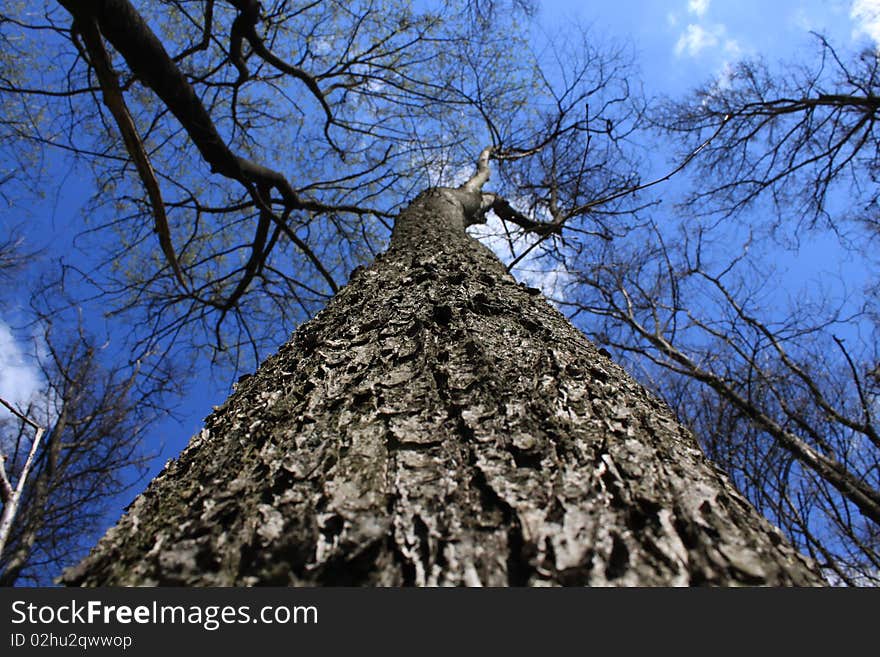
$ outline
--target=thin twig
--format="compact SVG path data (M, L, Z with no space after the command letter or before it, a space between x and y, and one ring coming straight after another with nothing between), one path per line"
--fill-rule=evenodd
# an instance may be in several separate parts
M567 213L566 219L585 212L593 208L623 197L651 187L663 182L667 181L686 167L710 142L716 138L730 118L730 114L725 116L716 131L687 156L677 167L663 176L646 183L619 191L606 197L601 198L582 205ZM507 268L508 273L537 246L553 233L549 232L541 236L521 254L514 259ZM557 222L561 230L563 222Z

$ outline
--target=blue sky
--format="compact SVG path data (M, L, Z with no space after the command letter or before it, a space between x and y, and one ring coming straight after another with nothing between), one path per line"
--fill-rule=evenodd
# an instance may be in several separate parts
M810 30L821 32L840 49L847 50L880 43L880 0L770 0L617 0L601 3L584 3L571 0L547 0L539 3L542 27L552 40L554 28L577 17L603 39L619 40L632 46L647 96L666 94L677 96L712 77L720 75L738 59L760 55L770 61L795 59L814 53L816 44L809 34ZM0 395L15 403L23 403L39 389L41 383L32 359L34 344L27 333L11 331L21 320L20 309L8 305L0 306ZM167 459L174 457L198 429L214 404L219 404L230 390L225 382L209 380L197 385L180 409L180 421L167 421L155 429L154 439L163 449L149 476L155 475ZM51 196L29 210L43 234L28 235L33 247L46 247L55 258L69 248L77 227L69 218L78 215L77 179L74 175L61 202ZM5 229L19 225L25 217L0 206L0 221Z
M581 3L570 0L546 0L540 3L542 19L550 25L570 17L578 18L594 27L597 33L633 42L647 91L651 93L680 93L710 76L722 73L726 67L738 59L761 55L772 61L779 59L789 60L810 49L813 44L808 31L821 32L840 47L855 46L880 41L880 0L638 0L618 0L600 3Z
M592 33L606 39L622 41L632 47L646 96L666 95L680 99L697 86L721 76L738 60L761 57L771 64L799 62L812 63L818 50L817 40L810 32L821 33L843 54L867 47L880 48L880 0L649 0L618 0L606 3L580 3L575 0L545 0L539 4L545 31L552 39L553 27L574 18L591 27Z

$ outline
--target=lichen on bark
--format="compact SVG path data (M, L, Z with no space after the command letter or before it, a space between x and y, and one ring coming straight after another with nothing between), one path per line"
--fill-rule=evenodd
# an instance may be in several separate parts
M707 459L671 411L604 355L536 291L516 282L489 250L466 234L465 227L479 210L478 192L435 188L422 194L398 217L390 248L369 267L359 270L325 309L301 328L214 412L178 459L168 465L82 563L66 572L63 582L81 585L695 585L811 585L823 583L813 564L796 552Z

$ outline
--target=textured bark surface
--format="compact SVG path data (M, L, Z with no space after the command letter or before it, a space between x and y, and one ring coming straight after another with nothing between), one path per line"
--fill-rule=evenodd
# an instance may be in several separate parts
M821 577L708 461L668 409L607 358L533 289L517 284L491 252L463 232L477 202L461 190L432 190L421 195L398 219L391 248L369 267L355 272L345 288L213 413L179 458L168 465L85 560L64 575L67 584L254 585L561 585L822 584Z

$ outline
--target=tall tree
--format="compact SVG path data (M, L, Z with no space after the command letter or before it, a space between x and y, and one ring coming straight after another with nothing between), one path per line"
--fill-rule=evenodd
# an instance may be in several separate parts
M251 585L255 584L500 585L817 584L822 578L736 491L708 461L671 413L593 346L534 290L516 283L492 253L465 233L465 226L483 220L486 196L480 192L489 172L484 157L476 175L459 188L433 188L419 195L397 218L390 249L361 271L213 414L183 454L153 482L84 562L64 575L66 584Z
M133 338L131 361L159 352L173 362L193 347L244 368L325 303L353 267L370 259L387 238L394 211L414 188L456 173L465 157L472 158L480 131L497 145L496 156L521 161L562 137L592 137L595 160L584 164L595 195L618 186L625 176L603 178L622 158L613 139L603 145L607 113L626 126L628 116L614 113L628 104L628 89L619 79L623 59L589 50L561 84L539 76L522 38L512 29L510 16L498 4L444 3L417 12L404 3L275 3L262 9L257 2L139 3L110 0L99 2L44 2L40 12L27 3L9 3L0 17L0 80L5 117L0 135L4 165L15 172L12 181L38 186L43 151L69 153L78 172L91 167L98 187L84 219L88 226L78 241L85 254L65 257L65 281L79 280L82 297L97 294L102 311L122 319ZM560 230L525 216L500 197L491 202L513 231L538 230L554 235ZM516 12L529 10L527 3L515 2ZM593 102L593 112L583 112L587 98ZM530 97L539 109L524 111Z

